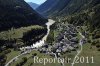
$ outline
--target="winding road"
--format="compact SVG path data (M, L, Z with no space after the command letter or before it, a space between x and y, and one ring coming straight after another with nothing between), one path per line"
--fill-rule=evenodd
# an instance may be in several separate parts
M37 42L31 46L29 47L25 47L19 48L23 50L24 49L25 49L29 48L27 49L32 48L38 48L44 45L47 38L49 34L50 30L50 26L56 22L51 19L48 19L48 22L46 23L47 27L48 30L46 35L38 42ZM32 51L27 50L29 51L24 51L26 52L19 54L21 55L18 55L9 61L5 66L9 66L12 62L17 61L19 57L23 55L31 52Z
M76 59L81 52L82 52L83 48L83 39L85 39L85 35L84 37L80 31L79 34L82 38L80 40L79 44L81 47L81 49L76 51L78 52L77 53L75 57L74 58L73 62L71 66L74 66Z
M38 48L44 45L47 38L50 32L50 26L56 22L51 19L48 19L48 22L46 23L47 27L48 30L46 35L39 41L32 45L27 47L24 47L20 48L21 50L25 49L29 49L34 48L32 49L37 48ZM78 56L82 51L83 47L82 49L83 40L85 37L85 35L84 37L80 31L79 33L82 38L80 40L79 44L81 47L81 49L77 51L77 55L75 55L73 62L71 66L74 66L75 62L75 61ZM24 55L25 54L32 52L28 50L29 51L24 51L26 52L19 54L21 55L18 55L9 61L5 66L8 66L12 63L18 60L20 56ZM57 58L56 54L54 53L52 53L56 56L54 57ZM64 63L61 64L64 66Z

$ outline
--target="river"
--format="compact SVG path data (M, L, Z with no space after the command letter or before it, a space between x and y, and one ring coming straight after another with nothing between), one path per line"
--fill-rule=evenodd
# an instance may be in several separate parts
M46 23L47 27L47 31L48 29L47 33L41 40L30 46L20 48L21 51L23 51L26 49L38 48L44 45L47 38L50 32L50 26L55 23L55 21L51 19L48 19L48 22ZM19 54L21 55L18 55L9 61L5 66L9 66L12 62L17 61L19 57L25 54L29 53L29 51L25 51L26 52Z
M51 19L48 19L48 22L46 23L47 27L47 31L48 30L46 35L38 42L37 41L34 45L33 43L33 49L35 47L36 48L40 47L44 45L47 38L50 32L50 26L55 23L55 21Z

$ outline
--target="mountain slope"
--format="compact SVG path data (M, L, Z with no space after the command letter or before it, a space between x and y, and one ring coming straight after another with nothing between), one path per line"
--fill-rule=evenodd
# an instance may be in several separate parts
M38 11L44 15L55 18L59 17L57 18L63 20L68 21L70 19L71 21L72 19L69 18L72 17L70 18L74 17L75 17L75 16L79 18L77 19L75 19L73 18L73 22L69 22L72 23L76 24L76 22L78 26L79 25L81 24L77 22L82 21L81 23L83 23L80 25L84 25L87 24L92 26L93 27L97 28L97 26L96 26L97 24L100 29L99 25L100 26L99 18L100 16L99 14L100 0L64 0L60 1L62 0L56 0L52 2L55 2L51 4L52 1L50 0L46 0L48 1L44 3L44 4L40 6L37 10ZM80 17L81 15L79 14L84 14L81 16L89 17L88 20L92 20L93 21L94 20L94 22L89 21L87 22L86 23L87 20L82 17L81 19ZM50 6L43 10L42 12L41 8L45 7L43 6L49 3L48 2L51 3L48 5ZM96 18L96 21L95 19L90 19L92 16L94 18L94 15L89 15L93 13L94 13ZM55 3L56 1L56 5ZM53 4L53 8L52 6ZM50 10L47 10L48 9Z
M63 1L59 0L52 0L54 1L50 0L47 0L46 2L37 8L37 11L41 13L42 14L51 16L49 15L54 16L56 15L57 17L58 15L61 16L61 15L64 16L70 15L76 13L77 12L81 12L82 10L86 10L93 7L98 4L100 3L100 0L61 0ZM45 10L44 8L45 6ZM48 4L49 4L49 5L48 6Z
M52 7L45 8L50 10L44 10L44 13L43 11L42 13L40 8L40 12L38 7L38 10L39 12L44 15L45 15L50 18L54 19L56 22L56 27L60 25L60 28L62 24L62 27L67 24L71 24L75 26L75 27L79 27L79 28L84 35L84 33L88 36L86 36L88 41L90 41L92 45L95 45L96 47L100 47L100 12L99 14L100 10L100 0L59 0L55 1L55 2L48 6L50 6L55 5ZM44 4L40 6L42 9L43 5L46 5L46 1ZM52 0L47 0L47 2L49 2ZM57 29L53 30L57 32ZM55 3L56 2L56 5Z
M16 51L21 47L26 46L31 45L41 39L47 32L47 30L45 24L48 20L45 18L41 16L34 10L23 0L0 0L0 66L6 66L4 65L8 62L6 61L10 61L11 58L9 57L13 57L12 58L16 55L18 55L18 53ZM7 55L10 53L11 53L13 54ZM10 51L13 49L14 51ZM16 53L12 53L14 52Z
M42 14L48 11L54 6L56 5L59 0L48 0L45 2L36 9L36 11L37 11Z
M38 8L40 6L38 4L30 2L27 3L34 9Z
M3 1L5 0L0 0L0 32L2 30L6 30L12 27L16 28L24 26L34 25L38 24L36 25L43 25L47 22L47 18L46 20L45 18L41 16L35 11L23 0L8 0L10 1L7 0Z

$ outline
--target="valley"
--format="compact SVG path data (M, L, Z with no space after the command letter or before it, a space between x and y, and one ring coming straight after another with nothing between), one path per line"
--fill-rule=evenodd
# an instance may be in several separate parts
M99 61L100 63L99 57L100 59L100 21L100 0L53 0L47 0L43 3L41 5L37 5L35 3L26 3L24 0L4 0L6 1L0 0L0 47L0 66L47 66L98 66L100 65ZM40 59L40 62L36 61L38 63L34 63L34 58L37 57ZM46 63L42 62L44 61L43 58L45 58ZM33 6L33 4L34 4L37 6ZM49 61L46 60L50 59L49 60ZM53 62L48 62L51 61Z

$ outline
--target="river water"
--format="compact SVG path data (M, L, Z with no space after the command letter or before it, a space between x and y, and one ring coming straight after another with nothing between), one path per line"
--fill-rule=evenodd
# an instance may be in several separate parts
M46 23L47 27L47 31L48 30L46 35L38 42L37 41L34 45L33 43L33 49L35 47L36 48L40 47L44 45L47 38L50 32L50 26L56 22L51 19L48 19L48 22Z
M50 32L50 26L55 23L55 21L51 19L48 19L48 22L46 23L47 27L47 33L43 38L32 45L30 46L20 48L21 51L25 51L27 49L34 48L38 48L44 45L47 38Z
M44 45L47 38L50 32L50 26L56 22L51 19L48 19L48 22L46 23L47 27L47 31L48 29L47 33L41 40L30 46L20 48L20 50L25 52L21 54L16 56L8 62L5 66L9 66L12 62L17 61L19 57L23 55L28 53L30 51L25 51L25 50L25 49L38 48Z

